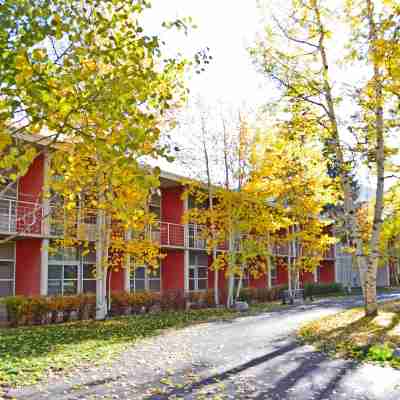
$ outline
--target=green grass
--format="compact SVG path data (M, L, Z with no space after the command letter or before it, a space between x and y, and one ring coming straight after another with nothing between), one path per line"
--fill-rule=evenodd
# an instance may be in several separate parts
M105 363L117 357L126 347L143 338L159 334L163 329L172 328L180 328L190 324L221 319L231 319L243 315L231 310L221 309L204 309L185 312L170 312L115 318L105 321L80 321L56 325L20 327L0 329L0 386L18 386L34 384L44 378L47 373L54 371L65 373L77 366ZM249 315L272 310L282 307L276 304L259 304L251 307Z
M400 358L393 356L393 350L400 346L400 301L392 301L380 305L379 314L377 317L365 317L363 308L356 308L349 310L305 324L298 332L299 338L306 343L312 344L319 349L330 354L334 354L342 357L355 359L361 361L373 361L383 363L388 363L394 367L400 368Z

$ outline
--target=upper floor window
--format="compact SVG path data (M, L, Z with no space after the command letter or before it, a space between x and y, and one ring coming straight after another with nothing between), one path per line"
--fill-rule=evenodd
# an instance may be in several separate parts
M0 184L0 189L1 197L4 198L13 200L17 199L18 190L18 186L17 182L11 182L6 180L5 184Z
M208 200L208 199L202 202L198 201L194 196L189 195L188 198L188 208L191 209L195 208L202 209L206 209L209 207Z
M161 196L158 194L153 194L151 197L149 207L149 211L156 215L156 219L159 220L161 220Z
M0 244L0 297L10 296L14 295L15 289L15 243L10 241Z

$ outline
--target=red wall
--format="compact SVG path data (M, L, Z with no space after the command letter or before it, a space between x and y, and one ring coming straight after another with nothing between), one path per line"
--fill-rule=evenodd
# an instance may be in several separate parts
M124 272L126 272L122 269L117 270L119 271L112 271L111 282L111 291L123 291L124 289Z
M267 286L267 278L266 274L261 274L259 277L255 278L251 276L250 277L250 287L257 288L266 288Z
M281 259L277 266L277 277L275 281L275 282L272 283L275 285L284 285L288 283L288 273L286 265L286 263Z
M181 221L183 213L183 201L181 197L183 191L182 187L175 187L173 188L166 188L162 189L161 209L162 217L163 221L175 223L179 224L183 221Z
M314 276L313 272L305 271L303 271L300 278L302 283L313 283L314 281Z
M27 174L19 179L19 200L26 201L35 202L41 194L42 189L44 182L44 155L39 155L33 162L29 168Z
M322 261L321 264L320 268L319 277L321 283L333 283L335 280L335 274L334 261Z
M167 255L162 261L162 290L169 290L184 289L184 252L180 250L168 250Z
M16 241L16 276L15 287L16 295L39 295L40 293L41 254L41 239L25 239Z

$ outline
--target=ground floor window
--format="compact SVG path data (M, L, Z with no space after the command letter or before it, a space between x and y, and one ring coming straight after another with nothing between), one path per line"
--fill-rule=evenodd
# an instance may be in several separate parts
M135 268L132 266L130 274L130 291L134 293L135 292L151 291L152 292L161 292L161 267L154 270L149 269L144 266L139 266Z
M14 295L15 291L15 243L10 241L5 243L0 244L0 297L10 296Z
M195 252L191 251L189 254L189 291L196 291L207 290L208 286L208 255L203 252Z
M96 289L95 265L96 257L94 249L89 249L89 253L78 248L61 248L54 251L49 254L48 269L48 295L72 295L80 293L95 293Z

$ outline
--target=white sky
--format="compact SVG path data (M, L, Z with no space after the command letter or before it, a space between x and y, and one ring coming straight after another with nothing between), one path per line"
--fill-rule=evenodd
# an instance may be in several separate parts
M181 32L169 33L164 37L167 44L167 50L174 54L180 52L189 57L199 50L208 47L213 58L210 65L206 66L206 71L192 77L188 82L192 98L198 95L206 102L213 104L219 100L238 108L243 104L250 108L264 104L271 100L277 92L273 84L264 76L257 72L247 51L255 42L256 36L262 29L262 11L258 9L256 0L152 0L152 8L146 11L144 26L152 32L157 33L162 22L190 16L198 27L186 36ZM330 57L336 57L340 58L343 51L343 41L346 35L342 27L332 26L336 40L330 43L329 50ZM354 83L363 75L362 71L357 70L335 71L335 80ZM274 14L284 10L287 4L287 0L268 0L263 4L273 9ZM162 163L161 167L176 173L184 173L173 165L166 163ZM364 177L361 179L368 185L368 178ZM346 115L351 109L346 111L346 106L342 110ZM336 4L343 0L330 0Z
M246 50L254 41L258 26L259 16L255 0L153 0L152 10L147 11L145 26L156 30L162 21L191 16L197 28L189 33L186 38L182 32L167 37L168 47L171 51L181 51L186 55L191 56L198 50L209 47L213 59L204 72L193 77L189 82L189 88L193 94L199 93L206 99L212 100L221 98L235 104L240 104L243 100L258 104L264 100L267 94L266 79L257 73ZM263 82L264 88L260 87Z

